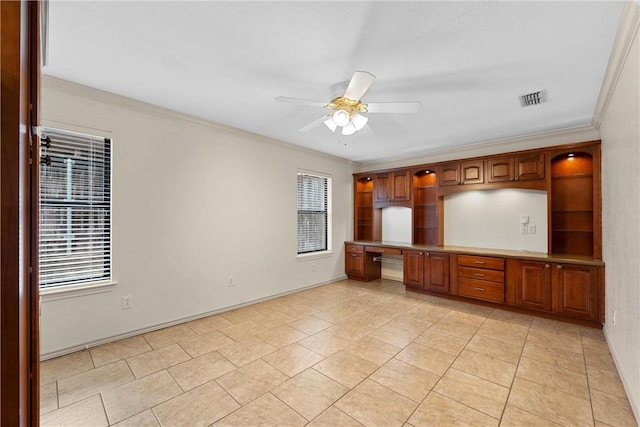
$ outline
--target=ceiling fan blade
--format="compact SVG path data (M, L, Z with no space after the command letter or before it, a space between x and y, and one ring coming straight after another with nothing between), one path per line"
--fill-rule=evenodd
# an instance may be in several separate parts
M376 103L367 103L367 113L403 113L408 114L415 113L419 112L421 108L421 104L418 102L380 102Z
M325 102L315 101L311 100L301 99L289 97L280 96L275 98L275 101L292 103L304 105L320 107L324 107L328 104Z
M354 101L358 101L364 94L375 80L376 78L373 74L363 71L355 71L347 88L343 97Z
M299 129L300 132L307 132L311 130L317 126L323 123L327 119L329 115L325 115L320 118Z

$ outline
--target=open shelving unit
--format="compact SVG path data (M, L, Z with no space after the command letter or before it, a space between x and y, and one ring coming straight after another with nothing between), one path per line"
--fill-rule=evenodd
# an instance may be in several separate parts
M439 245L438 205L437 183L437 176L434 170L425 168L413 174L413 233L413 244Z
M586 256L595 256L594 247L594 160L592 154L585 152L566 152L558 155L551 160L551 244L552 253Z

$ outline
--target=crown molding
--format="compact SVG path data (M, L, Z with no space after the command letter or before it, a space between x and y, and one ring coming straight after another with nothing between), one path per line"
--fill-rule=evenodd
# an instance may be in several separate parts
M158 116L183 123L187 122L191 124L222 132L225 132L279 146L296 151L340 162L352 166L357 166L356 162L343 158L285 142L241 129L225 125L195 116L162 107L127 97L59 78L42 74L42 89L56 90L68 94L141 113Z
M497 154L507 152L528 150L572 143L591 141L600 139L599 131L591 125L581 126L531 134L497 140L482 142L447 148L436 149L405 156L367 162L360 162L358 172L365 172L370 170L409 166L439 162L464 158Z
M599 129L612 97L635 38L640 27L640 2L633 0L626 0L618 28L601 88L594 112L592 123L595 128Z

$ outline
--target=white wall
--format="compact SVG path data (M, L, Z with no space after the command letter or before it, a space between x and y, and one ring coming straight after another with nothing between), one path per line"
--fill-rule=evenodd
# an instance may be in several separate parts
M252 134L185 117L151 106L47 77L43 82L43 124L106 131L113 133L113 276L117 284L111 292L54 300L43 298L41 324L41 353L47 356L124 334L344 277L343 241L352 238L352 165L347 161L287 145ZM333 182L333 255L299 262L296 258L296 173L299 168L332 174ZM127 310L120 309L123 295L133 295L134 308ZM227 276L234 276L235 287L227 287Z
M606 264L606 299L607 317L604 330L637 420L640 420L640 210L640 133L640 48L637 31L638 4L635 8L635 36L610 101L605 111L600 129L602 141L603 246L603 257ZM612 322L614 309L616 321Z
M470 191L444 197L444 245L475 247L511 250L522 250L546 253L548 248L547 222L547 193L543 191L514 189ZM529 216L529 225L535 226L535 234L521 234L520 229L520 219L521 215Z

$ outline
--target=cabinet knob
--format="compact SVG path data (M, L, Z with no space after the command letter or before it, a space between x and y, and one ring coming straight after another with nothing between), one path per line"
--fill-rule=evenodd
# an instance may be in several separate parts
M561 265L557 265L557 269L562 269L562 266Z
M423 254L423 252L419 252L419 255L422 256Z
M545 264L545 268L550 268L550 264Z
M425 253L427 257L428 256L431 254L428 252Z

